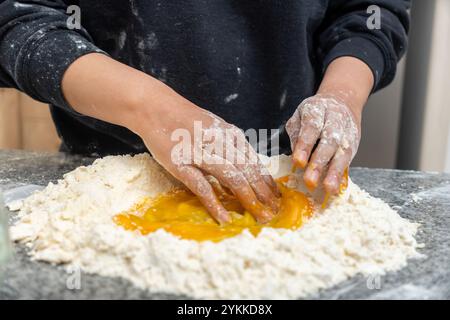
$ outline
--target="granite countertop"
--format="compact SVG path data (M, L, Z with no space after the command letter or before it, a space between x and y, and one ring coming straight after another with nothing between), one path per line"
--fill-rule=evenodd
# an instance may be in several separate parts
M398 210L401 216L422 224L417 239L426 246L420 250L427 258L409 261L408 266L397 272L393 272L376 279L357 276L311 298L335 299L450 299L450 174L375 169L353 168L350 173L353 180L372 195L382 199ZM30 261L26 254L26 247L15 244L14 249L14 256L6 268L4 284L0 288L0 299L150 299L183 298L161 294L150 294L133 286L130 282L119 278L108 278L85 274L80 275L80 289L73 289L74 274L69 274L60 266L53 266L47 263ZM5 190L28 184L46 185L51 181L55 181L65 173L81 165L90 164L94 159L57 154L34 153L18 151L0 151L0 189ZM11 224L15 214L11 213Z

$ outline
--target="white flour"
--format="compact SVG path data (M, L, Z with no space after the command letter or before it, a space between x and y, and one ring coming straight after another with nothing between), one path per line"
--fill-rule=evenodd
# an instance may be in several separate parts
M370 196L351 182L345 195L331 201L329 208L317 214L299 230L295 231L265 228L255 239L248 231L218 243L181 240L162 230L145 236L122 229L111 220L114 215L129 208L145 196L152 196L173 188L176 183L147 155L108 157L98 160L91 166L79 168L65 175L64 179L36 193L23 202L19 215L21 220L11 230L13 239L29 244L31 258L54 263L62 263L72 267L81 267L85 272L128 279L138 286L154 292L164 292L185 295L198 298L299 298L315 293L320 289L332 286L356 274L382 274L387 271L400 269L407 264L407 259L420 256L416 250L418 244L414 238L418 225L403 219L384 202ZM278 172L272 172L276 177L290 172L290 159L282 155ZM292 175L290 184L294 185L301 178ZM272 165L268 168L273 170L276 158L271 158Z

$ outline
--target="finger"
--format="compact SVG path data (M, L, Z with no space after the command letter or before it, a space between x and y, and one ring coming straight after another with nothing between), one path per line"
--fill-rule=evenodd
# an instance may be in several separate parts
M293 156L294 164L301 168L305 168L307 164L313 149L319 138L321 134L324 124L324 110L320 108L315 108L309 104L307 104L302 108L309 108L301 113L301 125L298 138L294 151Z
M227 188L221 185L220 183L216 178L211 175L208 175L205 177L212 187L215 193L219 198L219 200L230 200L234 198L230 190Z
M314 152L309 163L304 175L304 180L307 187L312 190L316 188L323 173L326 167L336 153L338 146L336 142L332 141L325 140L321 140L318 146Z
M238 131L233 136L226 140L225 145L227 155L226 160L236 167L238 171L242 172L242 173L256 195L259 201L268 206L271 207L274 212L278 212L279 203L277 196L263 178L259 169L258 162L259 158L256 152L246 140L245 136ZM213 155L218 156L215 153Z
M262 160L258 160L258 166L261 173L262 178L264 179L266 183L272 191L278 198L282 196L282 195L277 184L267 168L261 161Z
M236 165L237 169L243 172L244 176L252 188L256 195L259 200L266 205L272 208L275 213L278 212L279 206L279 200L277 196L273 193L271 189L261 175L258 167L254 165L242 166L244 165Z
M246 155L247 155L248 162L254 172L253 174L259 179L257 180L262 180L267 186L270 190L273 195L277 198L281 197L281 193L275 181L270 173L261 160L256 152L248 142L247 145L247 151Z
M344 150L341 148L339 148L330 164L328 172L323 182L325 190L329 193L335 195L339 193L341 184L343 180L344 173L350 165L352 158L352 151L349 149Z
M256 194L259 200L265 204L271 207L274 212L278 212L280 203L279 202L280 193L276 184L272 177L267 170L264 173L262 163L257 154L250 144L246 143L246 148L245 163L239 161L236 166L244 175Z
M264 182L267 186L267 187L263 187L262 191L260 192L261 187L256 186L253 181L249 181L258 197L263 201L262 199L267 197L274 198L280 197L281 195L277 185L270 174L265 168L260 160L258 155L254 149L247 140L242 131L233 126L229 125L226 131L227 137L221 140L223 147L210 153L226 159L235 165L238 164L240 169L246 172L245 178L259 181L258 183ZM269 194L266 188L268 187L273 194L275 196L268 196ZM265 196L261 193L265 193Z
M208 182L202 172L198 169L194 167L190 166L183 166L177 168L174 176L182 182L190 190L195 194L214 219L221 223L226 223L231 221L231 217L230 215L220 202L212 187Z
M344 132L344 129L342 125L342 118L340 113L334 112L327 112L321 135L319 144L311 156L310 162L304 176L305 184L313 189L317 187L320 177L322 177L327 166L335 154L339 146L339 143Z
M240 171L232 164L225 159L221 159L214 155L206 155L203 157L211 159L208 159L201 164L200 169L204 171L218 179L220 183L230 189L245 209L253 215L258 222L263 223L269 222L273 218L273 214L269 208L265 206L258 200L256 195L250 185L241 171Z

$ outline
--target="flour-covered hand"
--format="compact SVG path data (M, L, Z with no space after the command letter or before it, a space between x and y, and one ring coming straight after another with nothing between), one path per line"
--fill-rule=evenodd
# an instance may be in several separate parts
M159 117L149 117L149 121L144 121L137 132L142 138L155 159L170 173L194 193L214 218L221 223L229 222L231 217L222 204L216 185L210 181L216 181L233 193L247 211L251 213L258 222L267 223L273 218L278 209L278 190L275 182L259 159L257 153L247 141L243 132L219 117L199 107L187 102L174 105L162 105L152 108L152 114L161 113ZM178 137L189 137L186 141L180 140L188 143L179 143ZM216 179L211 180L209 175Z
M321 178L324 177L323 184L326 191L332 194L337 194L345 171L349 166L358 149L360 138L360 115L355 115L349 107L338 96L318 94L303 101L285 126L291 142L294 165L301 168L306 168L304 178L306 185L312 189L317 187Z

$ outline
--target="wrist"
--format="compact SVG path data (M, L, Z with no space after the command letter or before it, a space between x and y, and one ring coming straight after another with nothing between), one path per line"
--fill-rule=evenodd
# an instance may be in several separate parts
M181 96L168 86L158 80L148 76L144 84L134 89L128 96L126 106L129 116L123 119L124 123L122 125L141 136L145 133L148 128L157 126L161 119L177 115L178 108L189 108L196 107L191 102Z
M359 59L351 57L342 57L333 61L328 67L318 91L318 94L323 95L328 95L333 96L345 104L351 111L359 127L360 124L362 112L372 90L374 82L374 76L369 66Z
M317 92L317 96L327 99L333 99L342 105L348 108L353 117L355 122L359 129L361 125L362 113L365 103L361 103L358 99L355 99L352 93L347 93L350 91L342 90L322 90Z
M154 93L158 91L158 84L153 84L151 80L145 79L145 83L135 87L131 90L127 92L124 104L126 111L122 120L123 121L122 125L127 128L136 133L139 134L144 130L146 126L153 126L154 122L163 114L165 105L159 101L157 94Z

